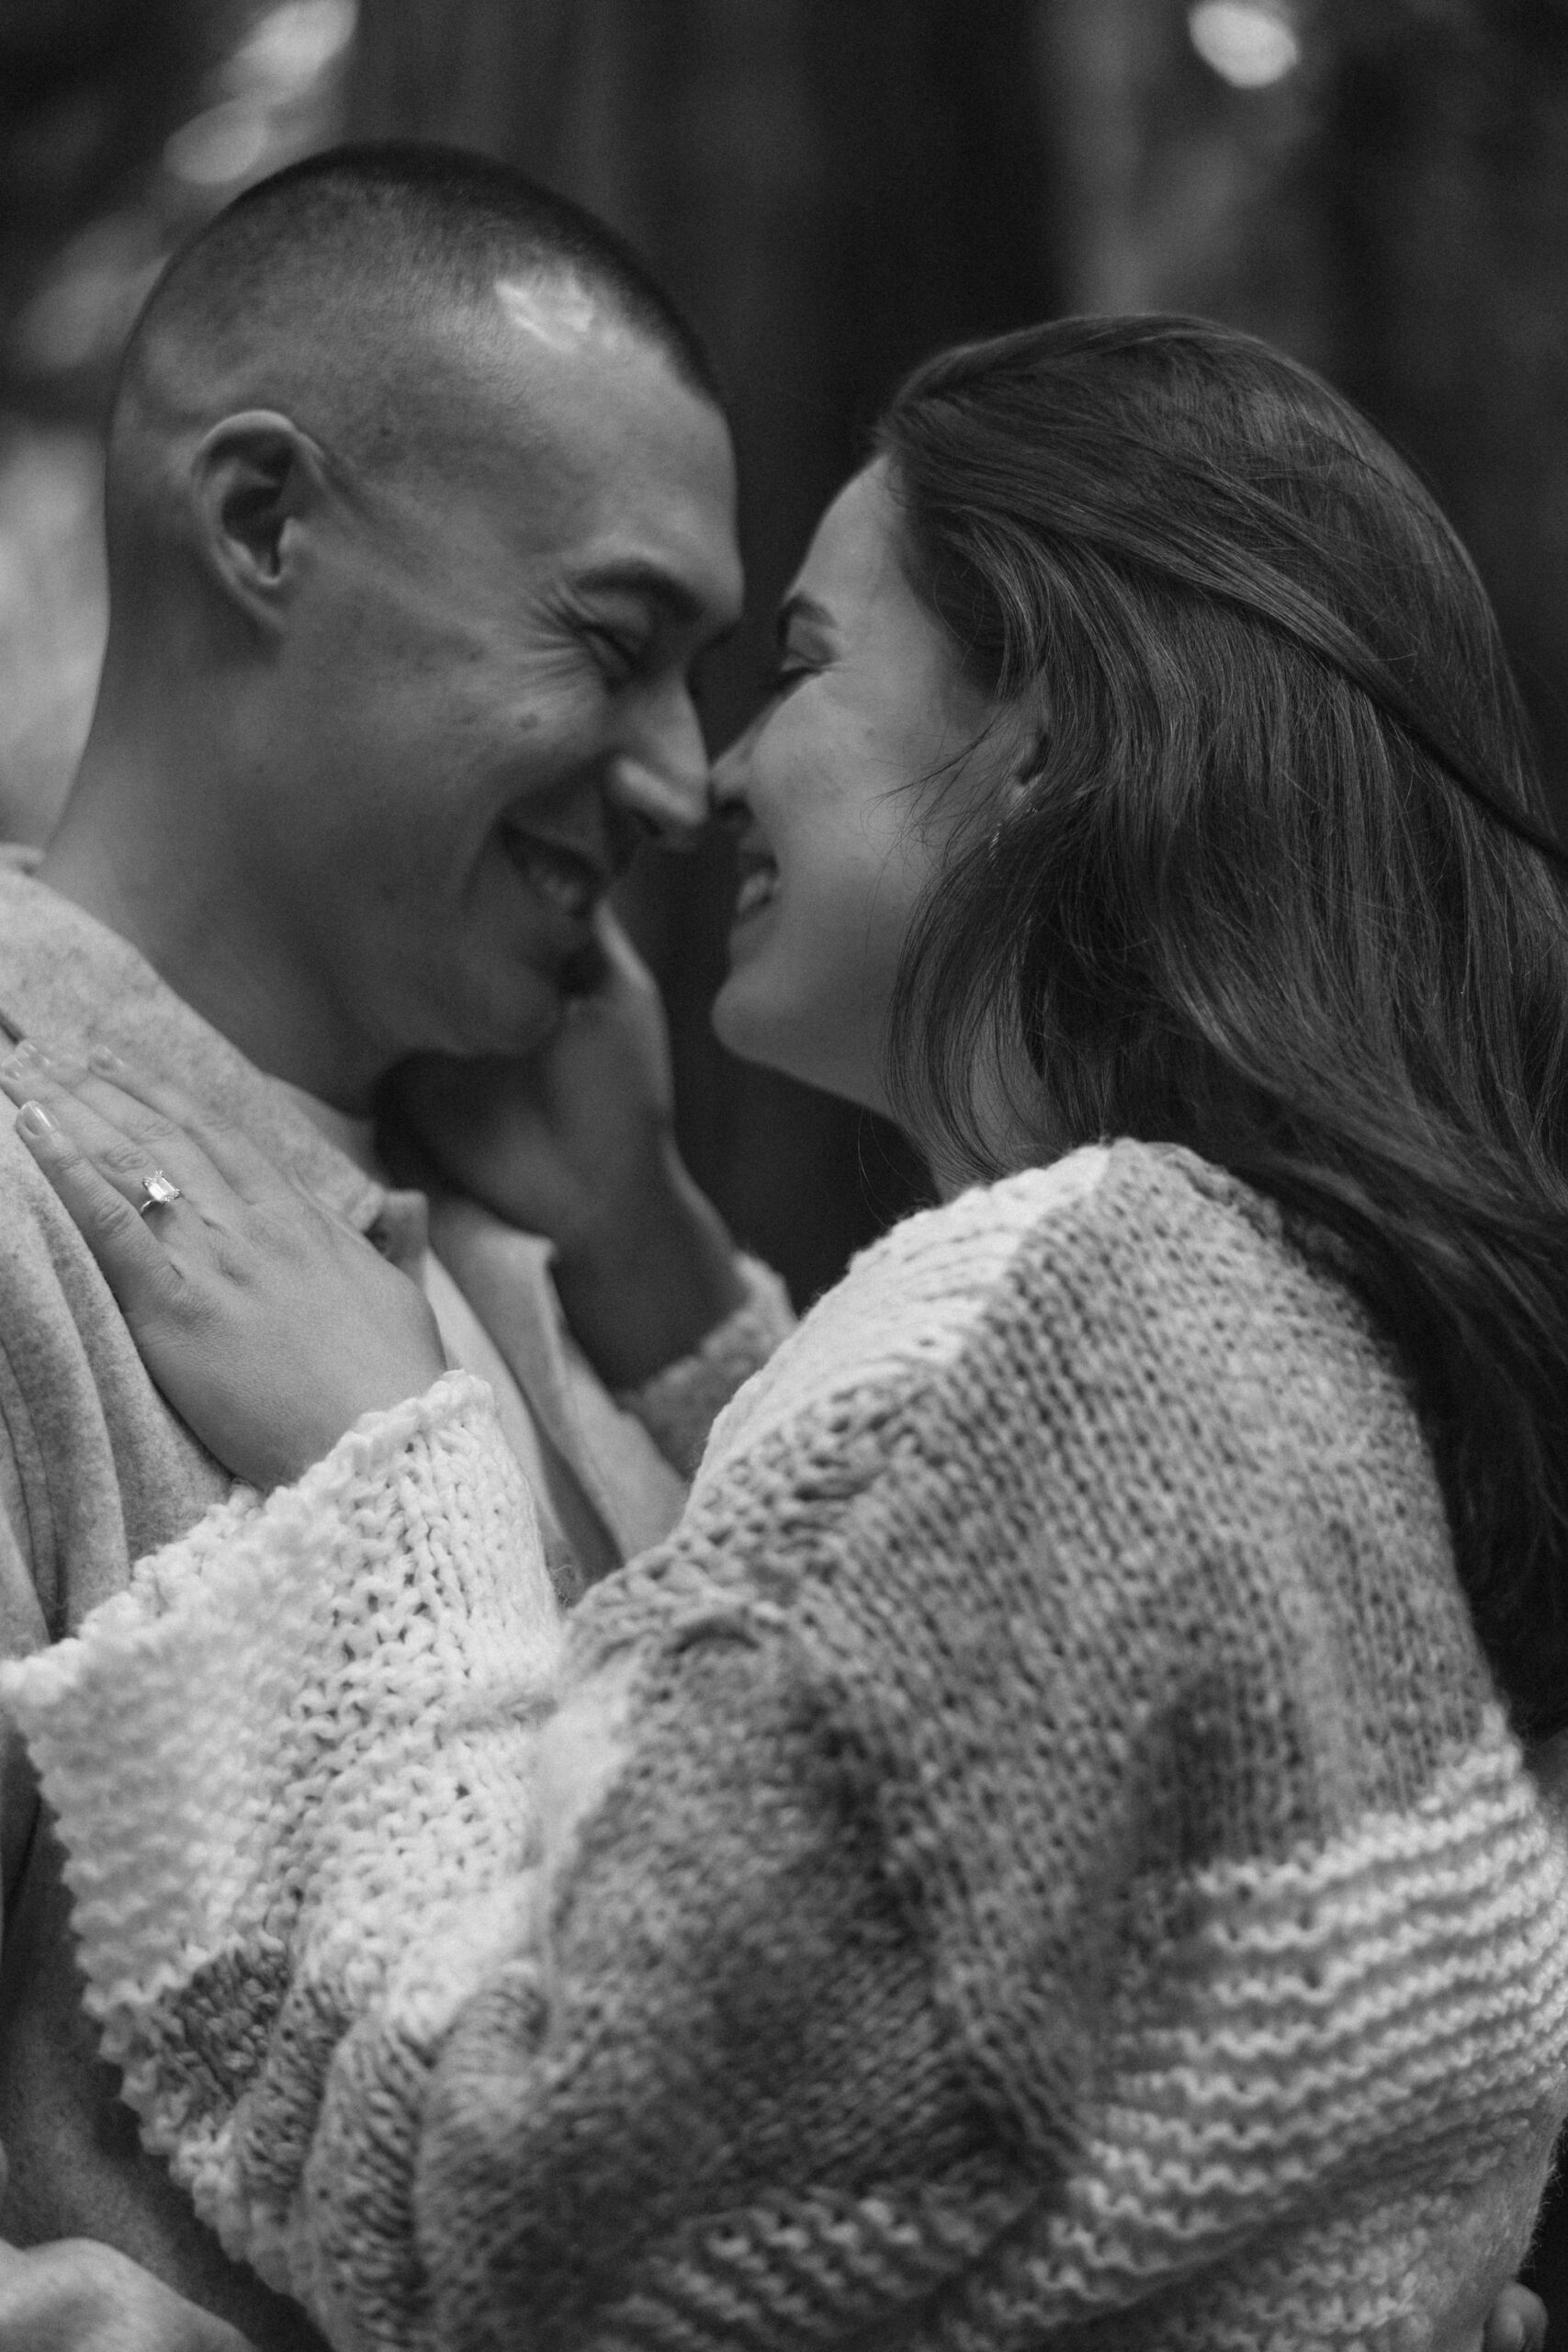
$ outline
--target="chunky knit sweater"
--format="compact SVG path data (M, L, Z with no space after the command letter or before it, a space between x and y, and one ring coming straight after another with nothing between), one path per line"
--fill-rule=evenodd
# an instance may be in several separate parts
M1458 1587L1434 1471L1399 1375L1351 1296L1253 1194L1185 1155L1123 1144L1019 1176L909 1221L861 1260L719 1419L683 1520L669 1542L587 1596L562 1639L520 1480L467 1375L363 1425L294 1489L223 1504L68 1643L6 1675L66 1837L89 1999L144 2129L231 2250L304 2300L339 2347L735 2352L814 2346L1008 2352L1008 2347L1474 2349L1489 2301L1521 2253L1568 2088L1568 1860L1505 1723Z

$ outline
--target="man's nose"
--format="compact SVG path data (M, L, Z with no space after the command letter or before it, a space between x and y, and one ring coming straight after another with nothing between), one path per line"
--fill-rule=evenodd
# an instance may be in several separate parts
M614 763L609 795L614 808L633 818L665 848L691 847L705 823L708 808L708 761L701 728L692 705L682 697L683 707L666 712L660 724L624 748Z

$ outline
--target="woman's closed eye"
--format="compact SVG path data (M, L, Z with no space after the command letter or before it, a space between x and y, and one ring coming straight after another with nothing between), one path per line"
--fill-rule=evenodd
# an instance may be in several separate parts
M765 674L764 690L771 700L785 694L807 678L818 674L828 666L832 655L825 646L805 640L805 635L794 622L781 629L774 661Z
M832 660L835 637L828 613L813 599L795 592L786 598L779 612L776 628L777 657L764 682L768 700L777 700L808 677L818 673Z
M786 650L782 652L764 673L763 689L768 700L777 699L804 679L816 673L819 665L796 653Z

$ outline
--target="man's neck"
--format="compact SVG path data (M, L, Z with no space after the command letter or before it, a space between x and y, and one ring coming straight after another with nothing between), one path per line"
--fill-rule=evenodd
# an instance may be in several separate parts
M362 1171L382 1184L389 1181L377 1148L375 1120L370 1114L354 1115L284 1080L280 1083L319 1132Z
M379 1070L369 1050L355 1052L304 965L258 918L255 891L242 887L154 798L83 794L80 786L37 869L38 878L134 946L167 985L258 1068L352 1116L366 1115Z

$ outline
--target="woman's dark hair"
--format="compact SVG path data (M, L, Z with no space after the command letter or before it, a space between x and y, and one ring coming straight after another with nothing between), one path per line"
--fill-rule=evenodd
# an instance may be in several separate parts
M979 682L1038 729L1037 773L978 811L910 940L889 1029L890 1076L898 1107L976 1173L997 1173L977 1109L978 1073L1032 1066L1049 1148L1117 1134L1182 1143L1277 1199L1300 1232L1324 1231L1400 1353L1430 1434L1476 1626L1523 1731L1568 1722L1568 864L1549 831L1522 713L1483 588L1431 497L1362 418L1316 378L1249 337L1194 320L1145 317L1058 322L939 356L907 380L878 427L911 581Z

